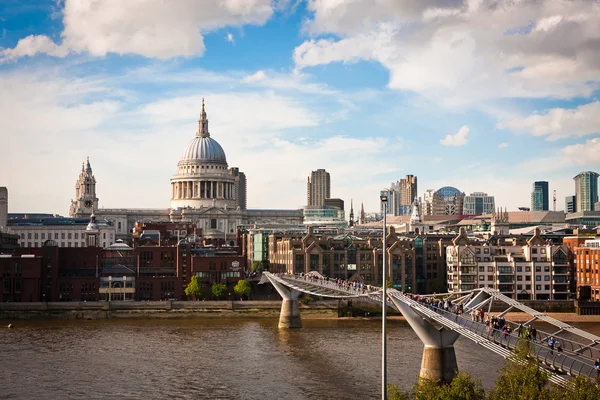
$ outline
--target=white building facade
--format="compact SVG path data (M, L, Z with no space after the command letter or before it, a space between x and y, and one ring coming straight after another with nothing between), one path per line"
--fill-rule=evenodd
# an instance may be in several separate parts
M447 275L448 290L454 292L470 290L485 287L493 288L514 299L525 300L569 300L570 271L566 246L548 243L540 237L538 229L529 240L519 243L516 238L501 242L478 242L469 239L462 228L458 237L453 240L453 245L446 247Z

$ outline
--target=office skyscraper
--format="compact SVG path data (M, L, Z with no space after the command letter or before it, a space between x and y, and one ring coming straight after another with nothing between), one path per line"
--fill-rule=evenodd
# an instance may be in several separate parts
M568 213L573 213L577 211L576 196L566 196L565 199L565 212Z
M585 171L574 177L575 184L576 208L577 212L588 211L594 211L594 203L598 202L598 180L599 174L591 171Z
M307 206L322 207L324 206L325 200L330 198L330 174L323 169L319 169L311 172L311 176L308 177L307 188Z
M536 181L533 185L533 190L531 194L531 211L549 211L549 198L548 181Z

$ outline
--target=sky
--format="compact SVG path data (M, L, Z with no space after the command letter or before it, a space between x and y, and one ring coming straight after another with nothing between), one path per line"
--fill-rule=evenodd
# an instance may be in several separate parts
M324 167L331 175L331 195L373 213L379 209L379 191L410 173L418 177L418 193L451 185L466 193L485 192L495 196L496 205L512 210L529 205L533 181L546 180L557 195L557 210L564 209L564 197L574 194L573 177L583 170L600 171L600 2L596 0L226 0L179 0L175 2L148 0L4 0L0 2L0 186L9 187L9 212L45 212L66 215L82 163L88 155L96 177L100 208L168 208L170 199L170 176L176 173L178 160L195 134L203 97L205 101L211 136L223 146L230 167L238 167L248 175L248 208L300 209L306 202L306 181L311 171Z

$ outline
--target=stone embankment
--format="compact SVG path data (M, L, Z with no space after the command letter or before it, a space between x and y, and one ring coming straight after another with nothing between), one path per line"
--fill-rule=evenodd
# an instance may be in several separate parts
M31 319L99 319L130 318L189 318L200 317L204 318L219 317L263 317L274 318L278 317L281 309L281 301L136 301L119 302L71 302L39 303L0 303L0 319L6 320ZM301 307L302 318L338 318L338 301L317 301Z

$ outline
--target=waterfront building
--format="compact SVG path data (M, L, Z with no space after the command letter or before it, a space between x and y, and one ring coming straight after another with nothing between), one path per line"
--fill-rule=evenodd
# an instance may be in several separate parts
M582 300L600 301L600 275L599 271L600 253L600 238L594 237L585 240L577 245L573 250L574 260L574 264L576 275L576 292L578 297Z
M475 215L490 214L494 211L495 207L494 196L490 196L486 193L480 192L476 192L464 197L462 214L467 215Z
M358 281L373 285L380 285L383 265L383 258L381 234L377 237L361 237L346 233L335 235L322 235L316 233L310 226L304 234L287 234L280 236L273 235L269 237L269 264L271 272L306 273L313 271L317 271L323 275L337 279L348 279L352 281ZM394 228L390 226L387 237L387 273L395 286L407 292L412 292L416 290L415 251L411 241L400 237L395 232Z
M203 287L203 298L211 299L210 286L216 283L224 283L230 292L238 281L246 277L246 259L233 248L200 248L182 239L177 246L140 246L133 248L119 240L105 248L96 246L80 247L57 247L53 240L47 240L42 247L18 248L11 254L0 254L0 300L16 302L64 301L166 300L170 299L185 300L184 290L193 275L200 276ZM88 232L89 237L93 237L97 232L92 220Z
M568 213L572 213L577 212L577 207L576 196L572 195L573 196L566 196L565 199L565 212Z
M577 212L592 211L594 210L594 205L598 200L598 180L599 174L591 171L586 171L579 174L573 178L575 182L576 210Z
M177 165L177 172L171 177L170 184L171 208L150 209L98 208L97 184L89 160L85 163L75 185L75 198L71 203L70 216L76 218L89 216L93 208L99 222L106 221L116 228L116 239L129 241L136 223L178 222L195 224L203 233L204 237L216 243L225 241L227 237L233 237L238 227L250 225L277 225L296 226L302 224L303 215L301 210L273 210L247 209L247 176L236 167L229 168L225 152L209 131L207 114L203 103L198 125L198 129L193 138L187 145Z
M331 198L331 189L330 174L324 169L317 169L316 171L312 171L310 176L308 177L307 186L307 206L312 207L323 207L326 199Z
M549 196L548 181L536 181L533 185L533 189L531 195L531 210L536 211L545 211L549 210Z
M446 249L448 291L454 292L484 287L493 288L514 299L523 300L568 300L570 293L570 272L567 247L561 244L555 244L543 239L538 228L534 230L533 236L525 240L520 237L506 238L501 239L494 237L486 239L469 237L464 229L461 229L458 236L453 240L453 244Z
M5 187L0 187L0 233L8 231L7 230L8 207L8 189Z

